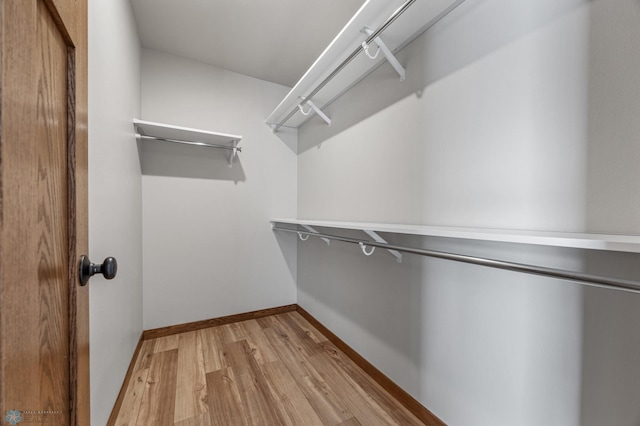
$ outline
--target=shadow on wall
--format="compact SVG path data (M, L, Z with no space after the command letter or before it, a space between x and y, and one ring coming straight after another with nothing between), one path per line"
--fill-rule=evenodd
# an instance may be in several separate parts
M298 129L292 128L283 127L273 134L279 139L293 152L297 154L298 152Z
M401 82L392 67L386 62L323 110L332 118L332 125L328 126L318 117L313 117L299 129L298 152L302 153L395 103L413 94L420 95L426 87L446 77L539 28L561 17L574 9L590 2L592 0L538 0L532 8L530 0L520 0L508 2L492 0L473 1L466 0L442 20L395 55L406 70L406 80Z
M241 151L232 163L232 167L229 167L230 150L188 145L183 145L159 141L139 140L138 145L142 174L158 176L196 178L200 179L223 180L238 182L244 182L246 178L241 161Z
M640 102L640 52L637 47L640 36L640 0L595 0L591 2L589 25L589 48L587 104L588 109L585 208L587 229L593 232L640 234L640 147L638 143ZM583 307L581 425L592 426L605 424L640 425L640 368L637 363L640 357L640 295L589 288L584 290ZM640 255L591 252L584 255L584 264L587 271L600 270L612 275L624 275L634 280L640 280Z
M331 330L338 331L342 339L393 380L411 393L419 386L420 350L423 322L415 320L420 314L423 287L420 271L411 266L415 259L407 259L401 264L397 263L393 256L384 250L376 249L372 256L364 256L359 246L333 241L328 245L319 238L310 238L304 242L298 241L298 291L299 303ZM338 234L359 239L365 235L360 232L341 230ZM407 369L407 363L389 363L396 358L399 352L411 367ZM328 231L335 234L334 230L317 228L318 232ZM287 238L298 238L287 234Z
M595 426L607 424L626 425L640 425L640 369L637 364L640 357L640 294L585 287L583 299L581 399L580 403L581 417L580 426ZM640 255L627 253L589 252L583 257L587 272L638 280L640 276Z
M370 256L364 256L358 246L334 241L328 246L317 237L298 243L299 275L299 303L314 315L322 314L321 321L332 330L340 330L343 339L426 406L453 424L637 425L640 418L637 398L640 393L640 370L636 365L640 356L639 295L620 291L587 287L571 282L406 254L401 265L385 250L378 249ZM394 244L584 272L624 279L636 279L640 274L640 255L514 244L406 236L386 234L383 238ZM360 231L317 229L322 232L360 239L367 239ZM507 405L499 410L491 409L501 404Z
M283 257L287 265L289 272L291 276L294 283L297 279L297 246L296 241L292 239L289 235L284 235L281 233L276 232L275 237Z
M335 330L373 363L429 407L436 407L454 424L506 424L639 425L640 369L637 365L640 354L640 295L505 272L494 273L475 267L450 266L441 261L423 261L409 255L401 266L377 252L367 259L353 245L333 244L330 249L319 240L299 244L299 295L302 306ZM640 234L640 146L637 142L640 131L640 49L640 0L487 1L467 1L447 18L397 55L407 69L407 80L401 84L389 66L385 64L328 108L332 128L313 119L299 130L299 149L302 154L394 103L422 90L542 27L548 25L527 54L525 65L533 64L531 88L522 104L535 109L522 128L536 149L522 153L532 158L531 179L546 183L532 187L546 189L565 184L580 201L573 212L561 198L529 209L534 224L595 232ZM519 247L500 249L490 245L438 242L438 246L490 257L493 253L512 260L635 280L640 278L640 255L632 254ZM586 49L564 59L580 72L555 75L563 63L543 48L561 40ZM514 204L515 193L503 193L504 207L479 190L470 194L495 207L495 217L519 223L524 219L504 212ZM422 209L410 210L424 221L426 208L437 210L433 217L442 217L443 206L423 198ZM406 362L404 371L385 362L385 351ZM568 184L567 160L583 170ZM565 148L581 157L559 157L553 147ZM454 126L466 125L464 115L451 118ZM493 423L483 422L473 413L495 418ZM305 211L310 202L303 201L301 210L310 217L318 213ZM323 203L339 205L332 193ZM367 209L379 217L384 206ZM351 185L360 192L375 185ZM415 182L416 193L430 181ZM376 162L360 169L381 170ZM479 215L470 208L468 222ZM356 213L350 220L365 220ZM386 205L389 197L377 197ZM539 140L549 143L542 150ZM401 127L405 123L385 123Z

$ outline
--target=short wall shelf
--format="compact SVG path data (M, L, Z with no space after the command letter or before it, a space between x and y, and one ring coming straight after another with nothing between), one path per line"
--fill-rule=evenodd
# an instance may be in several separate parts
M135 119L134 118L133 123L136 133L137 140L152 140L164 142L207 147L227 150L230 152L229 161L230 168L237 154L243 150L237 146L243 136L202 130Z
M530 244L547 246L612 251L636 253L640 253L640 235L625 235L528 231L474 228L429 226L396 224L350 222L309 220L287 219L272 219L272 224L301 225L305 226L367 231L402 234L488 241L497 242Z

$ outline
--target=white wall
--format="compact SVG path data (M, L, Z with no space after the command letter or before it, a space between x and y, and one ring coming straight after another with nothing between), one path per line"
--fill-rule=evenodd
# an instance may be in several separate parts
M330 129L315 119L299 131L298 213L303 218L580 232L640 233L640 144L636 143L640 130L640 52L636 47L640 34L640 5L636 0L560 1L469 0L400 53L399 58L407 67L407 81L400 84L389 66L383 66L327 109L334 122ZM640 354L640 296L586 287L560 281L406 255L400 266L383 250L366 259L356 246L335 243L329 248L316 238L298 245L298 303L450 425L631 425L639 422L640 371L631 360ZM637 279L640 269L638 256L512 245L389 236L396 243Z
M128 0L91 0L89 6L89 254L92 261L101 262L106 256L114 256L118 261L118 275L113 281L107 281L98 275L90 281L91 420L94 425L105 425L111 412L142 330L142 294L141 177L139 160L131 120L140 112L140 49L130 4Z
M142 119L240 135L242 151L231 169L227 167L225 151L150 142L142 144L143 194L144 328L148 329L288 304L296 303L296 245L290 241L282 243L274 237L269 221L272 217L296 217L297 159L295 148L296 133L274 135L264 123L269 112L289 90L285 87L144 48L142 56Z

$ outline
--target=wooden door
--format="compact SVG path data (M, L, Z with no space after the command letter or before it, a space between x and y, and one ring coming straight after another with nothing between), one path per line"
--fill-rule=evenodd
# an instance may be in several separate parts
M87 251L87 0L0 0L0 271L0 412L2 424L89 424L89 366L88 289L78 285L77 269L80 255Z

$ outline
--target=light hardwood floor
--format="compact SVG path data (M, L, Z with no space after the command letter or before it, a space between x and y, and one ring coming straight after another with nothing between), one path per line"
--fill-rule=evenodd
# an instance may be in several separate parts
M115 424L120 425L232 426L237 425L340 425L344 426L367 425L423 425L419 420L375 382L310 324L296 311L149 340L143 342Z

